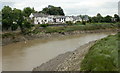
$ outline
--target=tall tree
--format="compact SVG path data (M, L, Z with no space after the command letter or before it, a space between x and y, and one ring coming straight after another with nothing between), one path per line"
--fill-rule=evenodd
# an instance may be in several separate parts
M97 15L97 22L102 22L103 17L102 16L99 12Z
M115 14L114 17L117 23L118 21L119 23L120 19L119 15Z
M17 22L17 24L20 28L22 33L23 32L24 32L23 22L24 20L23 12L20 10L15 8L13 11L13 19L16 24Z
M25 17L29 17L30 14L35 12L34 8L27 7L23 9L23 12Z
M13 22L12 19L12 8L8 6L4 6L4 8L2 10L2 27L3 29L1 30L8 30L11 26Z
M86 24L86 20L85 22L87 15L80 15L80 17L82 20L82 24L86 25L84 24Z
M41 12L45 13L43 14L56 15L65 15L62 8L61 7L57 7L50 5L47 7L43 8L43 10Z

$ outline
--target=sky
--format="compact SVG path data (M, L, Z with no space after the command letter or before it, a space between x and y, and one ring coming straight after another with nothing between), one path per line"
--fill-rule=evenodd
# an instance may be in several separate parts
M110 15L113 16L114 14L118 14L118 3L120 0L1 0L0 3L0 10L5 6L7 5L13 8L17 8L22 10L22 9L26 7L30 7L32 8L33 6L36 11L41 11L41 10L49 5L51 5L59 7L59 6L62 7L63 11L64 10L65 15L85 15L85 14L90 16L94 16L98 14L96 13L101 13L101 15L106 16L106 15Z

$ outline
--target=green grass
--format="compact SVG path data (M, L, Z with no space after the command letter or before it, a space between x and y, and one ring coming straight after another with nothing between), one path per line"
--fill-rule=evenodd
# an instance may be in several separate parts
M48 33L61 33L65 32L78 31L84 31L89 30L87 31L91 30L95 30L104 29L112 28L113 29L118 27L119 23L117 24L110 23L108 24L109 23L104 24L100 23L89 24L87 23L86 25L78 24L71 25L65 26L58 26L60 27L56 26L57 27L53 26L54 27L49 27L47 26L51 24L49 24L35 25L34 27L35 29L34 30L30 29L29 29L24 32L25 35L30 34L35 34ZM7 34L3 34L3 38L11 36L14 36L8 33Z
M48 33L61 32L66 32L80 30L82 31L87 30L91 30L102 29L113 28L117 28L117 24L92 24L80 25L82 24L78 25L79 24L75 25L68 26L64 27L66 26L56 27L58 26L54 27L48 27L41 29L40 30L38 26L37 28L34 32L33 30L33 33L36 32L34 33L39 32L37 33L41 32Z
M111 35L106 38L102 39L98 41L97 42L96 44L91 47L88 53L85 57L81 63L81 71L118 71L120 69L120 65L118 68L118 35ZM120 48L119 50L119 55L120 53ZM120 36L119 37L120 39ZM119 59L120 61L120 58Z

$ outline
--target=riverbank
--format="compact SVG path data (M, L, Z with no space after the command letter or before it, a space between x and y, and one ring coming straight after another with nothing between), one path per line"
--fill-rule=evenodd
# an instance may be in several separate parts
M114 28L110 29L105 29L91 30L80 30L65 32L61 32L47 33L43 33L33 34L29 34L25 35L19 34L14 35L8 34L6 34L11 36L9 37L5 37L1 36L3 37L2 40L2 44L3 46L13 43L17 43L18 42L31 40L36 39L42 39L55 38L65 36L74 35L78 34L91 33L95 33L108 32L116 32L120 31L116 28L112 29ZM4 36L6 36L5 34Z
M80 71L80 64L83 59L85 55L85 53L86 55L88 51L91 46L94 45L95 41L91 41L93 42L89 42L89 43L79 47L79 48L74 51L63 53L65 54L61 54L54 58L45 63L44 63L37 67L32 70L35 71Z
M107 37L97 41L93 41L86 44L82 46L81 46L77 49L75 51L67 52L63 54L59 55L56 57L52 59L45 63L44 63L37 67L32 70L35 71L116 71L120 70L119 68L118 61L119 61L118 56L119 51L118 48L118 35L111 35Z
M119 43L118 44L119 40L120 36L119 36L120 34L115 34L117 35L111 35L107 37L97 41L97 43L96 43L91 47L89 51L86 55L84 59L81 64L81 71L120 71L120 68L119 63L120 65L119 61L120 63L119 59L120 61L119 54L120 54Z

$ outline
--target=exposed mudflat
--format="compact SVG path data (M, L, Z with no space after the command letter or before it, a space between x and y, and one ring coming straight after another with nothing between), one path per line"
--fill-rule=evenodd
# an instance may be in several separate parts
M105 30L101 29L97 29L99 30L92 30L78 31L65 32L61 33L44 33L38 34L24 35L20 35L12 37L3 38L2 40L2 44L3 46L13 43L24 41L38 39L38 38L41 39L52 38L59 37L64 36L62 35L66 36L78 34L89 33L95 33L108 32L117 32L120 30L118 29L103 29Z
M61 54L54 58L45 63L44 63L37 67L32 70L35 71L80 71L80 65L82 60L84 59L85 55L85 53L86 55L92 45L94 45L95 41L91 41L93 42L90 42L82 46L81 46L77 49L75 51L67 52L63 54Z

